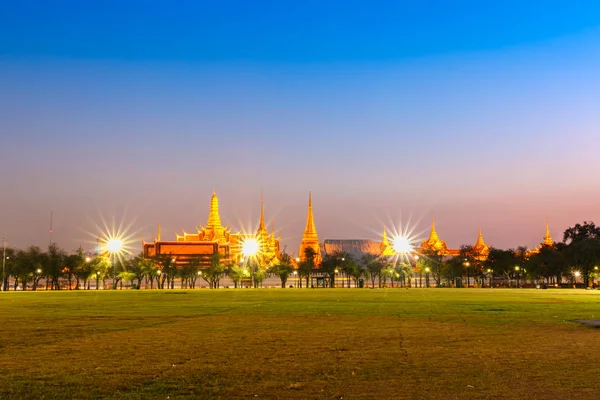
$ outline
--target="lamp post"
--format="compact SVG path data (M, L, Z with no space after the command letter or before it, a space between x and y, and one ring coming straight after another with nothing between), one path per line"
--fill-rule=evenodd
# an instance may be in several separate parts
M426 276L426 287L428 288L430 287L429 282L429 276L430 268L428 267L425 268Z
M516 280L516 285L518 289L519 286L519 281L520 273L519 275L520 268L519 266L515 266L515 270L517 279Z
M493 281L493 270L491 269L487 269L487 272L489 276L490 286L491 289L493 285L492 279Z
M114 289L116 290L116 255L123 250L123 241L118 238L110 238L106 243L106 248L109 253L110 259L112 259L113 267L113 277L112 284Z
M579 271L575 271L574 274L575 280L574 278L574 283L573 288L576 288L577 283L577 279L580 275L580 272Z

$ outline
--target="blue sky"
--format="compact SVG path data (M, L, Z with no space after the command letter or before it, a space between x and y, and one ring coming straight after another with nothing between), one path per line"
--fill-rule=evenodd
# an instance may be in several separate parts
M134 218L141 235L149 239L159 218L166 233L185 228L188 232L206 219L212 188L221 194L223 221L236 228L256 222L261 187L265 191L268 218L274 217L289 251L296 252L304 224L307 192L312 189L320 238L377 237L384 222L389 228L412 213L418 231L427 231L430 215L435 213L439 234L453 247L475 241L478 226L482 226L486 240L496 246L534 245L541 239L546 215L557 238L568 225L598 216L596 188L600 97L600 5L595 2L421 2L417 3L307 2L288 4L273 2L104 2L95 6L81 2L19 2L0 5L0 162L5 190L0 199L0 228L8 232L16 246L46 242L49 208L55 209L55 238L67 248L76 246L98 215Z

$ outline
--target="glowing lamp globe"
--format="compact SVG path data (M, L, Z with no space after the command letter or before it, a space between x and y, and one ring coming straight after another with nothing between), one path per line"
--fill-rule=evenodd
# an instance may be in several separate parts
M249 239L245 241L244 242L242 246L242 252L244 256L251 256L256 255L259 251L259 244L257 240L255 239Z
M111 238L113 239L109 239L106 243L106 249L111 253L117 253L121 251L123 247L123 244L122 240L115 238Z
M396 237L393 242L393 248L395 252L400 253L408 253L412 251L412 246L410 242L407 238L403 237Z

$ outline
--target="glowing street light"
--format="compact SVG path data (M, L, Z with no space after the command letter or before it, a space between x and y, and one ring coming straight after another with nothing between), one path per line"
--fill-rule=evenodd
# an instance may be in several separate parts
M408 238L401 236L397 236L399 237L394 238L393 244L393 248L396 253L405 254L409 253L411 252L413 248Z
M119 238L114 237L110 238L106 241L105 248L109 253L112 259L113 267L113 279L112 281L113 289L116 290L116 258L115 256L119 254L123 249L123 241Z
M112 254L119 253L123 248L123 242L121 239L117 238L110 238L106 243L106 250Z
M89 256L85 258L85 260L87 263L91 262L91 258Z
M260 249L260 246L257 240L253 238L244 241L242 247L242 254L247 257L251 257L254 256L259 253Z

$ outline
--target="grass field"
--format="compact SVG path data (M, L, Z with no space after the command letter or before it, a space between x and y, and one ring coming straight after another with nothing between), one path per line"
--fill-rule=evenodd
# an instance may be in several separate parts
M310 289L162 291L101 291L0 293L0 398L140 398L300 398L304 399L397 398L463 399L467 398L600 399L600 330L569 322L574 319L600 319L600 291L569 290L403 289Z

